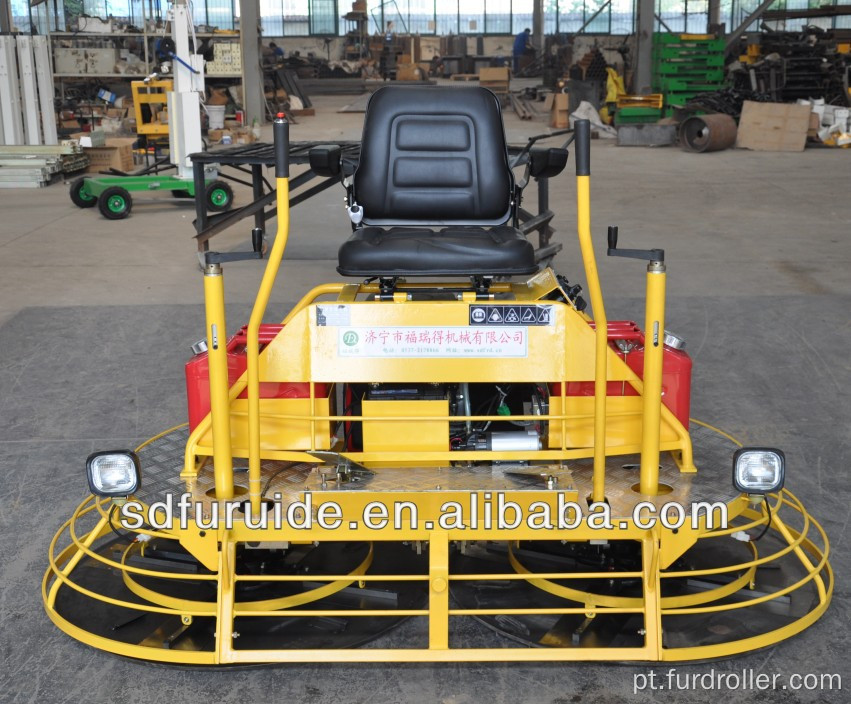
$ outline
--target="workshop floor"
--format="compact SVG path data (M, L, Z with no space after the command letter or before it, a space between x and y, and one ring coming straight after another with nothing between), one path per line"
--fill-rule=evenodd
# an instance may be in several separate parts
M114 223L70 203L65 185L39 190L0 191L0 531L0 702L233 702L284 699L292 702L339 703L432 702L459 704L718 701L718 692L633 692L633 675L649 673L648 666L576 664L310 665L227 671L173 669L120 659L79 644L55 629L42 611L40 589L49 539L86 492L82 460L93 450L132 444L184 420L183 366L191 342L203 335L202 284L192 234L193 208L170 199L154 204L141 195L129 220ZM851 678L847 648L851 627L849 534L851 415L846 397L851 381L851 201L848 197L849 153L822 149L789 154L736 151L699 155L673 149L618 148L602 140L592 143L593 219L599 257L604 253L606 224L619 224L622 247L665 247L668 264L668 327L686 338L695 363L693 414L738 435L745 442L781 446L788 457L788 484L827 529L838 586L830 609L821 622L789 642L729 661L676 667L681 673L740 672L840 674L845 692L722 692L728 701L847 702ZM328 192L294 209L288 251L268 317L276 320L312 284L335 279L336 249L349 231L340 189ZM609 319L642 318L643 268L640 262L600 258ZM550 186L558 239L565 245L554 266L572 280L584 281L576 243L573 178L566 172ZM293 125L293 139L358 139L363 114L338 112L353 96L316 98L317 115ZM249 262L226 265L230 329L245 322L262 266ZM545 122L525 123L506 112L506 126L512 143L546 130ZM215 237L213 249L231 250L248 248L248 224ZM668 666L651 668L664 678ZM240 186L236 202L248 199Z

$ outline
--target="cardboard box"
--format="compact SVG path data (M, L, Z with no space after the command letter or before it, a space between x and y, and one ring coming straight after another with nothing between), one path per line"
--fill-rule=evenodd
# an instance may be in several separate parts
M227 105L229 101L228 96L224 89L211 88L209 98L207 98L206 103L210 105Z
M225 135L230 136L232 135L231 131L227 129L209 129L208 132L208 138L211 143L220 143Z
M397 72L396 76L397 80L406 81L420 81L425 79L427 75L419 66L418 64L410 63L405 64L401 64L397 66Z
M509 67L484 67L479 70L479 85L488 89L498 95L505 96L509 93L510 75Z
M127 138L106 138L106 146L102 147L85 148L84 152L89 156L90 162L88 172L96 172L112 168L126 172L132 171L134 166L132 147L136 140L135 136Z
M102 147L106 146L106 137L103 131L99 130L94 130L90 132L80 132L70 135L71 138L79 141L81 147L85 148Z
M550 127L561 129L569 127L568 110L568 95L565 93L554 93L550 114Z
M807 138L817 138L820 125L819 116L815 113L811 113L809 123L807 134Z
M479 74L480 83L489 81L508 82L510 78L510 72L508 67L485 67L480 69Z
M265 91L265 97L270 100L274 100L278 102L282 102L286 100L288 96L285 90L281 88L279 88L274 91Z
M740 148L762 151L804 151L810 122L810 115L814 112L809 105L803 105L779 103L765 103L745 101L739 125L736 146Z

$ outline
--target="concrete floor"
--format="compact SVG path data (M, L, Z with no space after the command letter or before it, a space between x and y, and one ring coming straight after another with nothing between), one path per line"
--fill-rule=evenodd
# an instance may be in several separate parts
M172 201L146 203L141 195L131 218L116 224L70 204L64 185L41 190L0 191L0 561L0 702L258 701L279 695L298 702L580 703L585 702L716 701L716 692L644 692L633 696L633 673L648 673L648 667L538 664L310 665L223 672L171 669L119 659L78 644L54 628L42 611L39 588L50 537L85 493L82 461L91 450L131 444L183 420L182 366L190 342L203 335L202 284L194 248L191 207ZM848 702L851 677L847 654L851 604L848 596L851 416L846 397L851 343L851 201L848 197L849 153L812 149L799 154L725 152L697 156L674 149L626 149L598 140L593 145L593 213L598 252L602 256L606 224L619 224L622 247L665 247L669 266L669 327L686 337L695 363L693 414L735 433L746 442L782 446L789 460L788 483L827 529L838 586L828 616L803 634L773 648L721 663L678 666L680 672L737 671L748 668L767 673L839 673L845 692L722 692L731 701ZM289 250L268 317L277 319L309 285L335 279L336 249L349 230L336 189L295 208ZM637 261L600 260L609 318L640 318L644 268ZM576 242L573 181L567 173L551 184L557 237L565 246L554 265L572 280L583 281ZM293 139L358 138L362 115L335 112L349 97L316 98L317 115L293 126ZM230 328L244 322L262 269L254 262L226 266ZM215 237L214 248L226 250L247 248L248 226ZM509 140L546 130L545 123L523 123L506 112Z

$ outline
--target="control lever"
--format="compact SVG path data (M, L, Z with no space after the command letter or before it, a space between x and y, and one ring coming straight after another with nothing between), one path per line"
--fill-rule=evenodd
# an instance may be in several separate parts
M262 228L256 227L252 229L252 248L253 252L258 253L262 259L264 246L264 232Z
M664 250L655 248L646 250L634 249L618 249L618 226L608 226L608 246L607 255L645 260L653 262L664 262Z
M218 264L229 262L263 259L264 253L264 233L262 228L253 228L251 233L252 245L252 251L248 252L233 252L223 253L211 251L204 254L205 265Z

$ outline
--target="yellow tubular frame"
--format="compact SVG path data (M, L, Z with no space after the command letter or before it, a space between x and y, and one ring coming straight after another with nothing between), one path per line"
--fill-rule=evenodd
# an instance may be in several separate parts
M646 292L646 306L643 387L642 442L640 469L640 493L647 495L657 495L659 490L660 430L662 402L662 384L664 345L666 275L664 263L658 262L649 262L647 269Z
M222 500L232 499L234 495L233 464L229 408L227 338L223 272L220 264L206 265L204 276L205 305L207 321L207 335L211 412L211 420L213 431L213 455L216 498Z
M278 177L276 181L277 221L277 233L250 317L247 332L247 385L248 407L249 469L249 497L252 514L259 515L261 486L260 425L259 366L259 327L266 309L287 243L289 232L289 177ZM221 412L228 414L229 410L226 406ZM313 384L311 383L311 400L313 397Z
M578 175L576 179L577 185L577 226L579 241L595 323L595 378L593 478L592 501L597 502L605 501L606 417L608 331L607 320L591 234L590 213L590 176ZM563 386L561 395L564 399L565 391Z
M447 550L451 540L472 539L521 540L538 538L540 534L526 535L526 529L497 532L407 529L392 537L362 528L348 536L353 540L428 540L431 544L428 574L391 575L365 574L373 552L350 574L311 576L311 581L328 583L302 595L327 595L353 582L426 581L429 586L429 608L404 610L298 609L306 601L299 595L260 602L235 602L235 585L239 582L290 582L304 580L303 575L236 575L232 566L236 543L248 537L240 531L220 531L219 568L212 574L186 574L129 566L124 561L127 551L118 562L98 552L93 545L110 532L107 517L111 502L90 496L82 502L50 543L49 562L41 589L49 617L61 630L92 646L130 657L191 664L332 661L534 661L585 660L685 661L728 656L777 643L807 628L824 613L832 596L834 577L829 562L829 543L822 527L807 513L799 499L786 489L775 495L770 529L783 544L773 553L759 556L755 545L749 544L751 559L734 564L686 572L659 570L660 545L669 537L664 529L593 531L593 537L641 540L643 557L640 572L529 572L511 552L512 573L476 574L451 573ZM452 649L448 640L448 621L451 617L497 615L537 615L558 613L594 616L609 613L643 613L646 633L643 647ZM376 617L389 615L429 617L429 647L425 649L286 650L237 650L232 645L234 617ZM174 615L187 625L195 617L217 617L217 650L188 651L129 644L94 634L68 620L55 609L59 589L69 588L93 600L143 613ZM753 637L706 646L667 648L662 646L662 620L666 617L737 611L795 592L813 582L816 600L809 612L780 628ZM217 602L202 602L171 597L147 588L131 588L143 601L131 602L97 593L74 582L73 571L84 557L121 573L128 586L139 584L130 575L162 579L217 582ZM451 608L447 597L449 583L484 580L523 580L581 606L480 609ZM803 572L799 580L777 591L730 603L716 603L754 577L757 567L785 558L795 560ZM644 597L616 597L569 588L559 582L599 578L613 579L642 578ZM729 574L733 584L682 597L660 597L662 580ZM731 528L700 534L699 540L728 540L731 531L764 527L769 514L746 508L740 515L748 522ZM77 522L93 514L101 517L88 533L79 533ZM782 516L785 508L800 516L801 530L790 527ZM138 531L161 539L176 540L180 536L163 531ZM317 540L329 538L320 530L312 529L298 539ZM57 542L67 530L71 542L60 550ZM575 539L585 540L591 535L580 529ZM814 528L819 540L808 537Z

